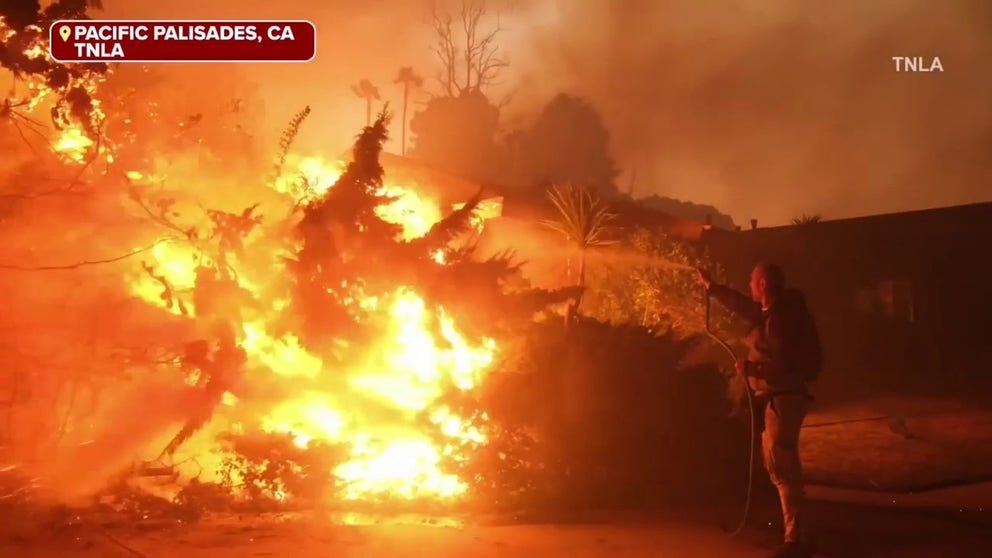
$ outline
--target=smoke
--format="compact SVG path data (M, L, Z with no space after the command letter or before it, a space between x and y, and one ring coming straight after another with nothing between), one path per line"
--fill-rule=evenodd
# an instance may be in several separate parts
M980 0L805 3L797 0L661 2L646 0L489 0L490 11L501 13L503 51L511 65L490 96L512 99L503 114L504 126L518 126L561 90L588 98L601 111L612 134L614 154L625 174L636 173L635 196L658 194L717 206L741 223L755 217L763 224L780 224L804 212L833 218L989 200L987 152L992 145L992 74L982 70L992 54L992 8ZM298 140L301 148L333 153L346 149L364 121L364 104L348 88L362 78L369 78L396 110L402 90L392 82L399 67L408 65L430 80L439 68L430 48L429 3L394 0L304 2L174 0L164 5L114 0L99 17L265 18L310 19L318 28L318 56L312 64L168 66L178 84L195 84L198 98L222 100L245 88L264 104L256 132L271 143L288 118L303 105L312 104L315 112ZM896 73L892 56L941 57L943 73ZM417 110L427 93L417 93L411 110ZM386 148L399 152L395 139Z
M161 3L104 1L105 9L94 14L97 18L200 19L303 19L312 21L317 29L317 55L313 62L302 64L172 64L155 66L172 87L193 92L201 105L220 104L241 96L261 109L251 131L274 147L279 133L293 114L309 104L314 112L297 138L297 148L334 157L351 145L357 131L365 125L365 102L351 91L351 86L366 78L378 88L382 100L373 108L378 112L387 101L395 114L401 104L402 87L393 83L400 66L410 66L427 79L434 75L427 3L374 0L356 3L340 0L314 2L299 0L272 2L265 0L171 0ZM423 99L423 93L418 93L410 100L414 110ZM398 152L398 133L386 148Z
M939 3L915 1L809 3L794 0L682 2L565 0L547 3L540 11L557 22L535 30L525 47L532 55L514 57L523 82L536 99L562 89L589 98L602 112L613 135L615 154L625 171L637 170L636 195L660 194L715 205L741 222L754 217L767 224L780 224L806 211L832 218L990 200L988 151L992 144L992 74L982 70L992 54L992 10L987 2L964 0ZM896 73L891 56L941 57L943 73Z

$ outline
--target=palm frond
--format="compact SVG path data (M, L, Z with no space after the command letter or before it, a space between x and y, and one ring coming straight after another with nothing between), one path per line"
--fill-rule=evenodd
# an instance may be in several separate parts
M804 213L800 217L792 219L792 223L795 225L808 225L815 224L821 222L822 218L819 214L808 215Z
M581 249L600 247L615 244L617 240L609 238L611 224L616 218L616 214L611 211L607 204L590 190L576 187L570 184L553 185L547 196L559 215L555 219L541 220L542 225L557 232Z
M392 83L410 85L416 87L422 86L423 82L423 78L416 73L412 67L406 66L399 69L397 76Z

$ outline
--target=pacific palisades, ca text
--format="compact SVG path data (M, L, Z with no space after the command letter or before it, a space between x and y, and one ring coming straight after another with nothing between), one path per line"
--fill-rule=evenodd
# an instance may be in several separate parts
M242 41L261 43L265 38L272 41L294 41L296 36L289 25L268 25L264 34L259 32L258 26L249 24L241 25L222 24L210 25L190 25L171 24L167 25L76 25L70 29L77 57L108 58L125 58L122 41ZM68 39L68 26L63 26L58 30L64 41Z

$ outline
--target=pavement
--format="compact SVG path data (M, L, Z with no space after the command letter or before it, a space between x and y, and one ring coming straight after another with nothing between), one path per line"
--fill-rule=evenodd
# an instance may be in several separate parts
M916 493L936 488L992 482L992 401L969 400L962 397L887 395L848 402L817 402L805 423L800 441L807 482L829 486L896 493ZM957 496L936 492L942 498Z
M727 537L717 524L738 519L741 509L714 504L710 510L673 510L663 515L602 513L579 520L491 517L468 520L414 517L384 519L353 516L219 516L190 525L107 522L102 524L84 523L55 527L13 516L0 517L0 555L22 558L76 557L83 558L139 557L236 558L259 556L302 558L524 557L571 558L702 558L707 557L750 558L766 557L781 533L777 503L770 495L759 493L747 528L738 538ZM992 482L980 482L933 490L900 493L817 485L809 486L808 520L817 538L820 556L831 558L978 558L992 556ZM845 408L827 408L809 417L812 424L874 418L895 413L913 416L922 413L958 413L961 409L952 405L899 400ZM836 428L843 425L825 425L814 429ZM833 452L852 451L834 447Z
M89 558L142 557L227 558L259 556L305 558L461 557L634 558L707 558L711 557L752 558L767 556L779 532L777 512L771 502L758 502L748 529L735 539L724 534L713 521L706 521L700 514L675 512L662 516L618 514L571 522L523 523L516 521L461 521L453 519L397 518L390 520L351 517L225 516L190 525L78 525L55 528L36 526L13 531L0 529L0 556L43 558L66 556ZM992 556L992 523L976 522L948 512L954 500L933 495L886 504L879 495L859 493L861 499L876 501L852 502L852 494L813 487L809 513L823 558L975 558ZM718 510L725 519L736 510ZM973 497L965 490L948 495ZM928 506L938 499L943 508Z

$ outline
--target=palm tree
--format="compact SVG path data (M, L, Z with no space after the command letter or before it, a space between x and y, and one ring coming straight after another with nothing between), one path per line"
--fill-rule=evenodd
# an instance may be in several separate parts
M411 67L407 66L400 68L394 84L403 84L403 99L401 131L401 154L405 156L406 144L407 110L408 103L408 99L411 88L420 88L423 84L423 78L415 73Z
M614 244L618 241L608 238L610 226L617 216L610 211L608 205L589 189L577 187L569 183L554 185L548 192L548 196L558 213L557 218L541 221L544 226L561 234L577 251L579 260L576 286L585 287L586 257L588 250ZM580 294L569 309L566 321L577 312L581 299Z
M819 223L822 219L821 215L816 214L812 215L808 215L804 213L799 217L793 219L792 222L795 225L809 225Z
M366 102L366 126L371 126L372 108L373 101L381 99L377 88L367 79L362 79L358 84L351 87L352 91L360 98L364 99Z

